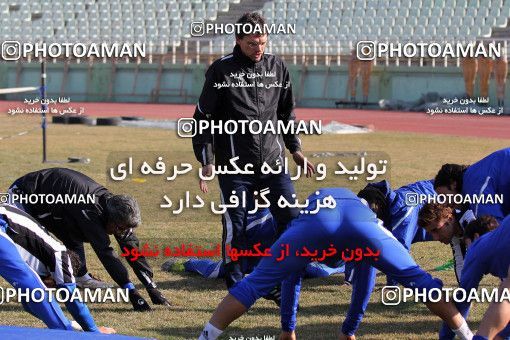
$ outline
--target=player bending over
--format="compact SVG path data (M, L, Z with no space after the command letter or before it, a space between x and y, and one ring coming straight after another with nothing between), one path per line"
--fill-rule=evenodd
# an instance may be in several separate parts
M290 312L282 309L282 338L295 338L294 330L296 322L297 303L299 295L298 282L302 271L312 259L306 256L294 256L297 251L299 255L306 249L327 249L332 246L336 249L357 248L379 250L378 258L371 257L364 259L368 266L372 266L393 277L404 286L423 289L440 288L442 284L419 267L409 255L406 249L383 227L378 224L378 220L374 213L349 190L338 188L326 188L320 190L319 195L309 196L309 205L306 211L310 212L317 208L319 200L333 199L335 208L321 208L317 214L302 214L290 223L287 229L271 248L271 254L278 254L282 244L290 244L289 256L278 262L275 257L264 257L252 273L230 289L229 293L219 305L200 336L200 339L216 339L230 323L242 315L262 296L268 293L277 282L286 281L282 288L282 302L289 308L285 302L289 293L294 302L290 307ZM427 307L435 314L441 317L463 339L469 339L472 335L464 319L458 312L453 303L447 303L442 300L436 303L426 303ZM341 257L338 253L336 258L332 257L330 262L338 261Z

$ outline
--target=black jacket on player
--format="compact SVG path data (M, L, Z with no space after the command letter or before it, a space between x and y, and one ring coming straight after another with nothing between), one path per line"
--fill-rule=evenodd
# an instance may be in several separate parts
M115 253L111 245L109 236L106 231L107 218L106 213L106 201L112 194L104 187L82 173L67 168L50 168L29 173L15 181L12 187L16 191L27 194L78 195L95 195L95 203L59 203L49 204L45 202L29 203L22 202L26 212L36 219L66 245L66 240L70 240L90 243L101 262L114 281L121 287L130 281L127 270ZM145 286L155 286L152 280L153 273L145 258L141 257L134 262L128 261L137 276ZM139 248L139 241L131 230L121 237L114 236L121 248Z
M229 120L238 121L243 120L250 121L259 120L263 129L270 120L276 130L278 120L285 124L295 119L293 111L294 101L289 73L284 63L279 57L269 54L264 54L259 62L254 62L243 54L240 48L237 44L232 53L217 60L210 66L205 75L206 79L193 118L198 122L204 120L223 122ZM291 153L300 150L300 141L295 134L276 135L272 133L251 134L247 127L245 135L241 133L240 126L234 135L214 133L214 137L210 130L193 136L193 145L196 158L202 165L213 164L215 156L217 165L229 165L229 159L238 156L237 165L244 165L251 162L254 166L253 170L259 169L263 162L267 162L271 167L282 163L284 155L283 144ZM282 86L270 86L276 83ZM221 87L216 84L226 85Z

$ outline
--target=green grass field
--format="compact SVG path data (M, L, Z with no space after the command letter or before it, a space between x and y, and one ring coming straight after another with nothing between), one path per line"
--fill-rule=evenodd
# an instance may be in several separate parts
M175 131L118 127L97 127L50 124L48 130L48 160L62 160L70 156L83 156L91 159L90 164L41 164L41 130L37 129L25 135L0 140L0 192L5 191L14 180L25 173L45 167L58 166L69 167L85 173L116 192L123 192L135 196L141 204L143 224L136 230L139 238L150 245L171 246L186 242L208 247L221 241L221 219L205 211L185 213L178 217L158 207L163 192L176 197L186 190L199 194L196 176L187 176L170 182L153 177L143 184L128 180L120 184L107 180L107 170L115 161L129 154L144 155L153 163L159 153L164 153L169 165L187 161L197 167L191 147L191 140L178 138ZM393 187L419 180L432 178L443 163L450 162L469 164L498 149L508 146L508 140L473 138L405 133L376 132L371 134L349 135L325 135L302 138L305 151L382 151L390 157L390 179ZM160 266L166 259L161 256L150 260L158 284L172 304L171 308L156 306L152 312L143 314L132 311L131 304L93 304L89 305L97 324L116 328L118 333L163 339L195 339L226 292L223 280L208 280L182 273L171 274L160 271ZM300 305L297 334L301 339L335 339L350 302L351 288L342 285L342 275L323 279L307 280L304 284ZM380 291L386 279L379 275L377 287L357 336L366 339L436 339L441 320L429 313L424 305L409 303L392 307L381 305ZM278 335L280 323L277 306L271 302L261 299L248 314L235 321L224 335L225 339L251 336ZM414 245L412 251L413 257L427 272L451 259L451 247L435 242ZM44 327L43 323L23 311L19 304L9 303L0 306L0 318L3 324ZM38 126L39 117L14 117L2 115L0 119L0 138ZM304 198L320 186L347 185L353 190L361 189L363 183L350 182L329 176L323 183L304 178L295 183L300 198ZM110 282L110 278L91 249L87 246L88 267L91 272ZM476 328L487 305L480 304L473 307L469 322L472 329ZM450 287L455 287L455 274L451 271L432 272ZM216 184L211 184L208 199L218 199L219 193ZM485 278L481 286L497 286L497 279ZM7 287L6 281L1 281L1 287ZM132 273L133 281L141 288ZM144 289L140 292L148 298Z

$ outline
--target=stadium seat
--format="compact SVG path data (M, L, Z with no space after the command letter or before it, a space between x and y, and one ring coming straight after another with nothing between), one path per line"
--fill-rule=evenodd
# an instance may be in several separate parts
M433 0L421 0L421 6L419 7L424 8L432 8L433 6Z
M470 0L468 4L469 7L473 7L478 8L479 6L479 4L478 0Z
M402 16L399 16L395 18L394 25L397 26L402 27L406 25L406 18Z
M454 11L453 7L446 7L448 8L444 8L442 12L442 17L454 18Z
M452 21L450 16L442 16L439 20L439 25L442 26L447 27L451 26Z
M448 29L444 26L439 26L436 28L436 32L435 36L438 41L442 41L447 38L448 38Z
M470 26L466 25L462 25L459 29L459 35L462 39L468 41L470 40L475 37L472 35L472 31Z
M443 7L447 8L451 8L455 6L455 1L457 0L444 0L444 5Z
M505 27L507 26L507 22L508 18L509 17L501 16L496 19L495 26L500 27Z
M420 40L426 37L426 31L424 27L422 26L416 26L413 31L413 37L417 38L416 39Z
M485 26L481 28L480 36L481 35L483 37L490 37L492 32L492 28L489 26Z

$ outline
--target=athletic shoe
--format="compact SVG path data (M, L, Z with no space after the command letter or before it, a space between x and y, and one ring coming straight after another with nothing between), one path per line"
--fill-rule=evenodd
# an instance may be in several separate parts
M79 288L100 289L113 288L112 284L101 281L100 279L95 277L89 273L85 275L80 277L76 277L76 283Z
M72 320L71 323L72 329L75 331L83 332L83 329L76 321Z
M264 295L264 299L270 300L275 302L279 308L281 304L281 285L277 285L279 286L275 286L275 287L270 293L265 296Z
M167 272L169 272L173 270L173 268L177 261L176 259L172 259L168 260L161 265L161 270Z
M191 260L195 260L199 258L195 257L185 257L181 259L183 260L172 259L168 260L162 264L161 268L163 271L170 272L185 272L185 268L184 265L187 261Z

